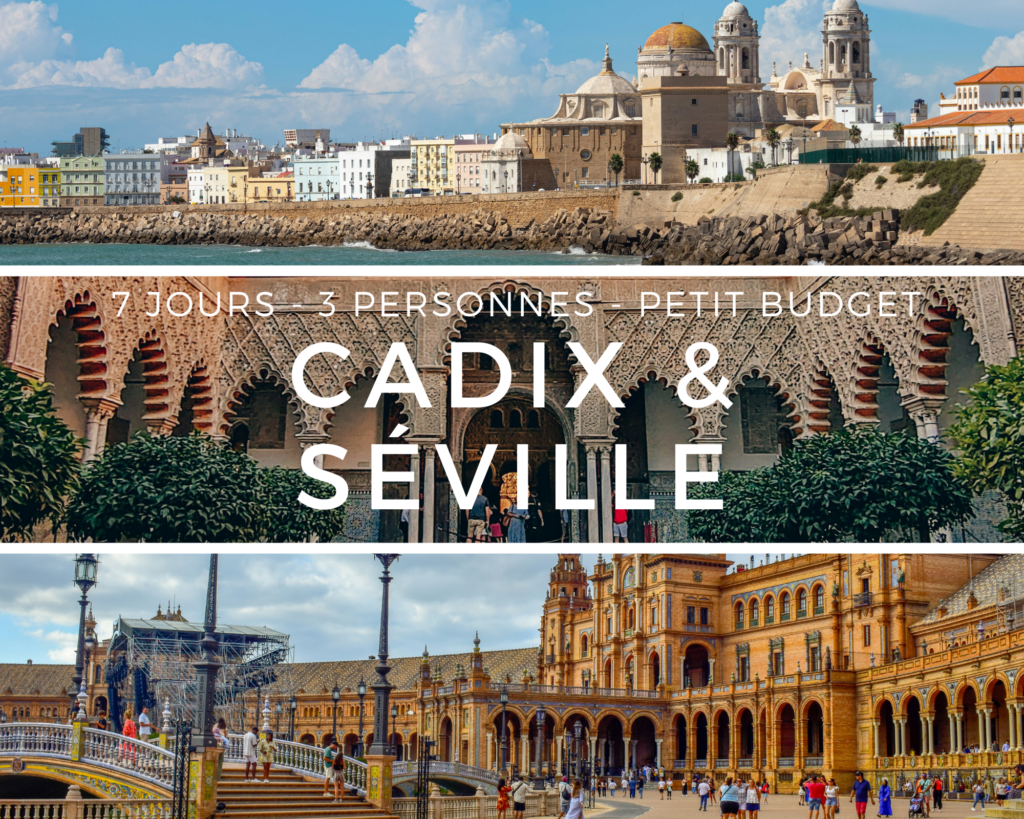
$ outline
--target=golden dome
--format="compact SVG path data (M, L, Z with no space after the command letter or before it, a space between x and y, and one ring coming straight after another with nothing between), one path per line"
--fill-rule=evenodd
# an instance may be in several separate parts
M666 50L670 47L675 50L693 50L710 51L710 47L707 41L701 33L695 29L680 22L673 22L658 29L649 37L644 46L644 50Z

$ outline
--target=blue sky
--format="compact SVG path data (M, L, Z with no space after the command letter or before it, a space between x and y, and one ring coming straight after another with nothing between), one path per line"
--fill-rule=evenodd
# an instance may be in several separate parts
M471 650L474 633L479 629L483 650L537 646L539 619L555 555L508 555L486 554L470 556L405 555L392 567L390 648L393 656L419 656L426 642L434 654ZM222 555L220 562L218 602L221 623L270 627L291 635L297 661L356 659L376 652L380 603L380 566L367 555L290 555ZM0 662L73 663L78 625L78 593L73 584L73 555L0 555ZM191 621L202 621L209 560L207 556L173 556L153 554L101 555L97 585L90 594L100 639L108 639L117 616L149 618L170 601ZM596 561L596 554L584 554L580 558L589 571ZM750 554L735 554L729 558L749 563Z
M383 0L292 5L262 0L225 4L180 0L172 5L122 0L79 0L54 4L0 1L0 141L46 154L53 139L66 139L82 125L103 125L117 148L137 147L158 137L192 133L208 119L218 130L230 126L274 144L286 127L330 127L334 139L349 140L401 133L430 135L497 130L502 122L550 115L560 92L570 92L597 70L607 41L619 73L632 78L637 47L660 25L682 18L708 37L726 2L660 2L636 7L610 0ZM915 97L933 103L953 82L991 64L1024 64L1024 4L1016 0L879 0L863 3L873 27L876 100L905 119ZM767 81L772 60L782 68L809 51L813 65L819 60L822 0L752 1L747 6L761 24L763 80Z

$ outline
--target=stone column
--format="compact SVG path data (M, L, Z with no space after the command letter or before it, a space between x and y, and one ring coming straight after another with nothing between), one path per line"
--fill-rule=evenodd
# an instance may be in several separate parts
M709 674L708 685L713 686L715 683L715 676L714 672L715 668L715 662L716 658L709 658Z
M366 764L367 788L366 801L381 810L391 814L392 796L390 784L393 780L392 771L393 757L389 755L366 755ZM457 740L457 734L452 739L454 744Z
M488 770L494 770L494 736L493 732L488 731L486 735L487 741L487 747L486 766Z
M435 457L436 453L433 443L426 446L424 451L425 459L423 487L423 530L422 543L435 543Z
M1016 704L1008 704L1009 714L1008 724L1009 730L1009 745L1011 750L1015 749L1017 745L1016 720L1016 714L1017 708Z
M563 762L563 742L560 737L556 735L555 740L557 755L557 771L559 775L561 774Z
M638 740L632 739L630 741L630 767L638 768L637 752Z
M873 733L874 755L876 758L881 756L880 751L880 725L878 720L872 720Z
M917 437L934 442L938 441L940 435L938 425L938 414L945 399L925 398L916 398L903 404L916 427Z
M612 528L613 519L611 498L612 492L611 463L610 465L611 446L601 446L599 450L601 471L601 514L602 536L599 542L613 543Z
M587 498L594 500L594 507L587 510L588 516L588 540L592 543L601 543L599 529L600 521L598 505L597 456L596 444L586 444L586 466Z
M86 445L83 451L82 458L83 463L98 459L104 451L109 420L114 416L120 404L108 399L103 399L96 402L93 398L86 407Z
M900 749L899 756L906 756L907 752L907 737L906 730L907 724L905 719L901 719L899 722L899 735L900 739L899 746Z
M955 734L956 738L956 746L954 750L957 752L962 752L964 745L964 735L963 714L958 712L955 716L956 724L956 730Z
M419 499L421 482L420 477L420 456L419 449L417 445L417 452L411 456L410 470L413 476L412 482L410 486L410 497L415 505L408 511L409 522L407 543L419 543Z
M985 732L985 745L983 750L989 751L993 745L994 727L992 713L991 709L986 708L984 712Z
M1017 742L1016 746L1017 750L1024 750L1024 704L1018 703L1016 709L1016 734Z
M525 730L521 737L521 750L520 754L521 762L521 768L520 772L525 776L528 776L530 764L529 743L528 734Z
M952 712L948 712L949 734L948 732L949 740L949 748L947 748L947 752L955 752L959 750L956 744L956 722L954 714Z
M978 740L981 750L988 750L987 730L985 715L982 709L976 709L976 714L978 726Z
M662 748L663 738L656 738L656 753L655 766L660 768L661 764L662 754Z
M623 740L624 749L623 762L624 771L628 771L630 767L630 746L629 739L624 737Z
M924 718L924 728L926 732L923 753L930 755L933 753L933 726L934 718L930 716Z

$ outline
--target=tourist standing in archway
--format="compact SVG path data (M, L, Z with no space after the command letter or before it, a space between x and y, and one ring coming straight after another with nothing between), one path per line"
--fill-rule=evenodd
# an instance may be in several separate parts
M613 508L613 541L617 543L628 543L628 511L615 507L616 492L612 491L611 500Z

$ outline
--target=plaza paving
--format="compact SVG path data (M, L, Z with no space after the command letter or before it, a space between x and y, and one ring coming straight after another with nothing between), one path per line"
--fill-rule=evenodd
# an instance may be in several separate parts
M677 819L683 817L720 817L720 807L709 805L706 813L699 811L699 798L691 795L684 797L677 793L670 799L661 800L656 792L645 792L644 800L623 798L617 794L616 798L597 799L598 808L610 808L601 812L601 819L636 819L641 816L645 819ZM795 817L799 819L808 816L807 808L799 806L797 795L770 795L767 804L763 804L759 812L762 818L767 817ZM984 813L980 809L972 813L970 800L946 800L942 813L931 812L933 819L965 819L969 817L983 817ZM848 802L848 793L840 802L840 810L837 819L856 819L854 805ZM896 799L893 804L893 817L906 817L908 812L908 799ZM867 819L876 819L877 806L868 805ZM592 812L585 811L585 816Z

